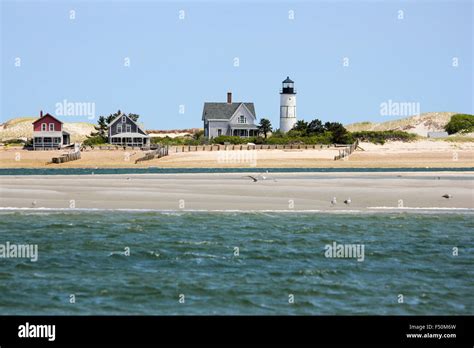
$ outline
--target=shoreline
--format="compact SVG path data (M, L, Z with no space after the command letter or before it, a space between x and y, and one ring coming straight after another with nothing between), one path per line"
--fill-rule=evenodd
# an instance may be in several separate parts
M242 214L264 214L268 213L297 214L333 214L337 215L344 214L386 214L393 214L408 213L419 214L458 213L470 213L474 214L474 208L457 208L435 207L407 207L403 208L387 207L369 207L365 210L290 210L240 210L236 209L226 210L193 210L189 209L175 210L136 209L130 208L119 208L115 209L111 208L50 208L40 207L36 208L6 207L0 207L0 214L3 212L52 213L81 213L85 212L92 213L112 212L143 213L151 213L177 215L189 213L194 214L206 213L229 214L237 213Z
M445 172L377 173L312 173L269 173L266 179L261 178L256 182L241 173L147 174L58 175L0 176L0 208L22 208L79 209L125 210L180 211L305 211L340 212L361 211L397 211L444 210L457 211L474 209L474 182L471 173ZM442 198L446 194L451 194L452 198ZM351 202L346 205L343 201L350 198ZM336 203L331 203L336 196Z

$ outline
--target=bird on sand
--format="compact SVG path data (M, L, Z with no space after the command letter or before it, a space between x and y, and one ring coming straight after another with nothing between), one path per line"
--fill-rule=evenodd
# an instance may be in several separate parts
M448 199L452 198L453 196L450 194L445 194L441 197Z
M349 199L344 200L344 202L347 206L348 205L351 203L351 198L347 198Z
M250 178L253 180L253 182L257 182L259 180L253 176L247 175L249 176L244 176Z
M331 201L331 205L333 205L337 204L337 202L336 197L333 197Z
M264 173L259 174L259 177L263 180L271 179L276 182L276 179L269 176L269 172L268 170Z
M37 203L35 199L32 203L32 207L35 207Z

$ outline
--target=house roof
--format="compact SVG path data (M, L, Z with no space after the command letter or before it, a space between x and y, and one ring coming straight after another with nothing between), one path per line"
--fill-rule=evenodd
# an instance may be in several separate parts
M231 103L221 102L206 102L203 109L202 120L213 119L229 120L234 114L240 105L244 104L255 118L255 112L254 103L249 103L235 102Z
M123 114L121 114L117 116L108 124L108 127L112 126L114 123L122 117L124 116L128 118L131 121L141 130L145 133L146 133L142 126L144 126L143 125L135 121L128 116L129 115Z
M64 123L58 119L50 114L48 113L46 113L46 114L34 121L33 124L34 124L38 122L44 118L48 116L52 118L62 124Z

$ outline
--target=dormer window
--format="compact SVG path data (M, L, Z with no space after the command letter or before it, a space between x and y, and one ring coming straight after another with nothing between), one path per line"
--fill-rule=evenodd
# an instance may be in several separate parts
M49 123L49 131L55 131L55 127L54 123Z
M126 116L122 116L122 123L126 123Z
M247 123L247 120L245 116L243 115L242 114L239 118L238 123L243 124Z
M46 131L47 129L47 124L46 123L42 123L41 125L41 129L42 131Z
M117 125L117 133L122 133L122 125Z

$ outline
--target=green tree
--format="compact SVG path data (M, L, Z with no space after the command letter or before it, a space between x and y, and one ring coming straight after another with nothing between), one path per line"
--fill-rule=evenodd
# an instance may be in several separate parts
M313 119L308 125L308 133L311 135L319 135L324 133L325 129L322 122L318 119Z
M457 132L468 133L474 131L474 117L473 115L465 114L457 114L452 116L450 120L445 127L445 130L450 134L459 133Z
M298 120L294 126L293 126L292 130L299 131L303 134L305 134L307 132L308 128L308 123L303 120Z
M342 144L349 143L351 139L350 135L348 132L341 123L335 122L326 122L324 125L325 130L331 132L332 136L332 142Z
M94 127L96 131L91 133L91 136L95 137L100 136L98 137L106 138L107 136L108 123L106 117L102 116L100 116L98 120L98 124L95 126Z
M139 117L139 115L137 114L129 113L128 116L130 118L135 122L137 122L137 121Z
M258 132L259 134L263 134L265 139L267 138L267 133L271 132L272 130L272 126L270 120L263 118L260 121L258 128Z

